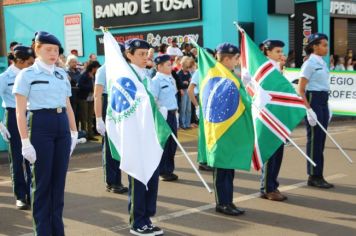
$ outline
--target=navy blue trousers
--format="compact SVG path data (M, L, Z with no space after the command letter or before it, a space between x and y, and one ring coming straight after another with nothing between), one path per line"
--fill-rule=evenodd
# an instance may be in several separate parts
M71 139L69 124L66 112L58 113L41 110L31 112L29 121L30 129L30 140L36 151L37 158L36 162L32 165L32 205L33 223L35 235L42 236L57 235L61 236L64 235L64 226L62 216L64 204L64 193L67 169L70 155Z
M172 174L174 172L175 166L174 159L177 147L177 145L172 136L169 136L169 137L166 143L159 166L160 175L168 174ZM168 125L169 125L176 137L177 137L177 121L175 113L175 111L168 111L167 120Z
M128 208L130 215L130 223L133 228L140 228L146 225L152 224L150 217L154 216L156 212L157 196L158 192L159 172L158 167L153 174L147 185L148 191L143 183L129 176L129 203Z
M102 160L104 172L104 179L107 185L121 185L121 177L120 162L112 158L112 154L111 153L108 139L107 134L103 137L102 146ZM107 105L107 96L105 93L102 98L103 106L102 112L102 116L105 123Z
M213 173L213 177L215 193L216 204L223 205L229 204L233 202L233 194L234 188L233 183L235 174L235 170L233 169L229 169L215 168Z
M275 152L265 164L263 165L261 179L261 187L260 189L261 193L269 193L274 191L278 189L279 185L279 183L277 179L279 174L280 169L282 162L284 150L284 144L282 144Z
M324 158L324 153L323 155L326 139L326 135L321 129L318 125L313 127L308 124L307 118L305 121L307 133L307 149L306 147L307 155L316 163L316 167L314 167L307 161L307 171L308 175L313 176L323 176ZM311 107L316 114L319 122L327 129L329 120L328 99L329 97L328 92L322 91L307 91L306 94L307 99L309 102Z
M31 172L29 162L23 158L22 153L22 147L21 140L17 125L16 116L16 112L14 108L6 108L6 114L5 112L6 120L6 126L11 136L9 140L9 147L8 151L9 155L10 171L13 185L13 189L15 196L17 200L26 200L30 199Z

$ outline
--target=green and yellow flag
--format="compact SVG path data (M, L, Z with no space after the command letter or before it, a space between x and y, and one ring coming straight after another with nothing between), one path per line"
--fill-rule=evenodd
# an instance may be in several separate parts
M197 46L198 50L198 58L199 74L200 78L199 85L200 90L199 95L200 112L199 137L199 151L198 158L200 162L206 162L209 166L228 169L250 170L254 143L254 133L251 109L251 102L240 80L234 74L208 54L205 50Z

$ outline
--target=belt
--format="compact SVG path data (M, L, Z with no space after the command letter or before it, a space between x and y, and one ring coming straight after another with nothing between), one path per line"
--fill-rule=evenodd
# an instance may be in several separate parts
M173 110L168 110L168 113L175 114L177 111L177 109Z
M6 110L9 111L16 111L16 108L6 107Z
M60 108L48 109L43 109L35 110L31 110L32 113L50 113L59 114L64 113L66 112L66 108L64 107L58 107Z

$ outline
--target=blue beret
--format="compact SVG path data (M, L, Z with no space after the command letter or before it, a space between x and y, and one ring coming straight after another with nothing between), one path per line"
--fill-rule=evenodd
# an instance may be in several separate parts
M39 42L45 44L53 44L58 46L61 47L61 44L59 40L53 35L47 32L41 31L35 33L35 42Z
M130 39L126 41L125 42L125 48L128 49L134 49L132 48L139 49L149 49L150 47L149 43L147 41L136 38L132 38L134 39Z
M124 44L119 42L118 44L122 53L126 52L125 51L125 45Z
M286 44L282 41L278 40L272 40L268 39L263 42L264 47L268 50L271 50L276 47L284 47L285 45Z
M163 55L157 56L154 60L155 64L157 65L161 63L163 63L170 60L171 58L169 55L165 54Z
M239 48L232 44L228 43L223 43L217 46L219 47L216 48L216 52L219 53L228 54L232 54L234 55L240 53L240 52Z
M311 34L308 38L308 45L312 44L313 43L317 40L321 40L324 39L328 40L328 36L322 33L314 33L316 34Z
M20 45L16 45L18 46L15 46L13 50L14 50L14 54L21 52L25 54L32 55L33 53L33 52L32 48L26 46Z

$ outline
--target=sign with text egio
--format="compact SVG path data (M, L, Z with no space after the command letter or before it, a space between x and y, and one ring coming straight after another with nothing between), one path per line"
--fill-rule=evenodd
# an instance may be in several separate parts
M101 26L109 28L118 28L147 25L179 22L186 21L201 20L201 0L93 0L94 28L99 28Z

